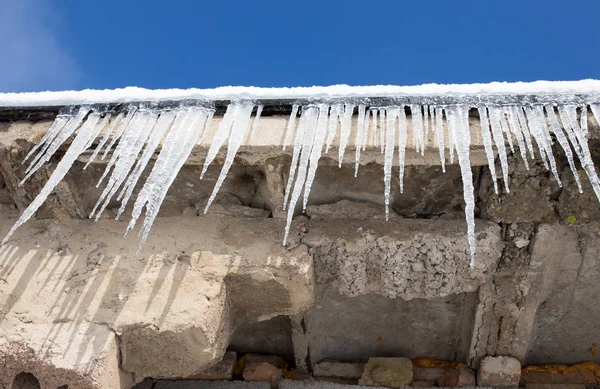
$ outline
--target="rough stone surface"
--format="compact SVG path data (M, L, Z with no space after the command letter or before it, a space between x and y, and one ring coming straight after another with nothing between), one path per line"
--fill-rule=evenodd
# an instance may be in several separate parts
M202 218L160 218L154 225L152 243L145 246L139 257L135 257L138 241L122 239L123 222L104 220L97 222L72 220L67 222L35 222L21 227L13 239L0 249L0 314L1 334L9 339L20 334L25 323L41 326L53 341L57 334L67 336L77 328L79 323L97 324L106 334L93 343L100 352L108 336L119 336L120 367L126 372L134 374L136 381L146 377L187 377L220 360L235 327L249 320L259 320L282 314L294 314L307 308L312 302L312 264L304 246L289 250L281 246L280 228L270 219L228 219L222 216L206 216ZM42 358L54 370L64 368L81 377L76 365L59 365L51 360ZM17 350L10 348L2 356L18 366ZM41 349L48 339L30 335L34 350ZM14 221L0 220L2 234L6 233ZM60 383L76 387L78 380L71 375L68 381ZM54 323L71 331L56 331L49 326ZM117 372L119 363L115 349L112 362ZM46 368L39 367L39 380L43 381ZM271 235L273 242L265 246L265 234ZM63 347L74 342L64 339L59 344ZM249 290L253 297L248 299Z
M489 280L489 274L500 258L502 247L499 227L491 223L479 222L476 227L477 249L477 259L474 270L469 268L469 252L464 230L465 222L449 220L394 219L389 221L359 220L352 222L346 220L310 221L308 233L301 239L319 243L313 243L316 281L321 284L332 283L342 295L353 296L375 293L394 298L399 296L404 299L437 297L452 294L475 291L479 286Z
M494 357L488 356L483 359L477 372L477 382L478 386L509 387L518 387L521 373L521 364L516 358L502 356L498 357Z
M535 365L550 363L572 364L587 361L600 362L597 354L592 353L594 345L600 344L599 332L589 330L597 327L600 320L600 306L597 298L600 294L600 223L593 223L577 226L543 225L539 227L532 255L536 261L544 262L548 269L545 274L543 292L540 298L525 363Z
M294 347L292 339L291 326L290 320L288 316L277 316L267 320L256 322L247 322L242 324L236 328L231 338L228 348L241 354L252 353L275 355L280 355L290 362L294 360Z
M587 389L585 384L527 384L525 389Z
M413 367L413 377L414 381L428 381L435 382L438 378L446 373L446 369L440 368L431 368Z
M413 379L413 371L412 362L407 358L376 358L369 358L365 368L363 374L359 380L359 385L370 386L383 386L393 388L398 388L410 384Z
M133 383L132 376L121 371L118 366L118 346L115 334L105 326L88 323L41 323L16 321L6 317L1 323L0 344L0 388L10 388L15 377L22 372L28 372L36 378L42 388L56 388L64 385L76 389L129 389ZM27 318L27 312L21 311L22 318Z
M282 377L282 369L271 363L265 362L246 362L243 372L243 378L247 381L258 381L269 382L272 388L277 388Z
M152 389L196 389L200 388L205 389L270 389L269 383L263 382L230 381L206 381L184 380L158 380Z
M205 380L210 380L214 381L217 380L222 381L231 380L233 377L233 372L235 368L237 361L237 356L235 352L230 351L226 352L222 359L214 365L208 368L203 370L199 373L189 377L187 377L188 379Z
M365 363L359 362L350 362L328 361L322 361L313 366L313 374L317 377L333 377L351 380L358 379L362 376L365 368Z

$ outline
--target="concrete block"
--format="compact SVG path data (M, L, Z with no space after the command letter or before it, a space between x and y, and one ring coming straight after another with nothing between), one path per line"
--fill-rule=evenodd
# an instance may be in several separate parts
M228 389L270 389L270 385L265 382L228 381L208 381L186 380L158 380L155 384L153 389Z
M477 385L480 386L505 387L518 387L521 374L521 364L517 359L505 356L493 357L489 356L482 359L477 374Z
M358 380L362 375L365 368L365 363L357 362L322 361L313 366L313 372L314 376L319 377L338 378L352 380Z
M365 367L365 370L359 381L359 385L370 386L383 386L393 388L399 388L403 386L408 385L413 381L413 369L412 362L407 358L382 358L376 357L369 359Z
M225 381L233 379L233 372L235 368L237 361L237 353L230 351L230 352L226 352L222 360L218 362L214 365L208 368L201 371L200 373L187 377L188 379L203 380Z

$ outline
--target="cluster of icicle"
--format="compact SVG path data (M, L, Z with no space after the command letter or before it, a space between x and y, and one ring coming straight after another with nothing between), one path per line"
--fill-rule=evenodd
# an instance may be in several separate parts
M183 106L167 109L157 109L131 105L123 112L116 114L88 107L81 107L76 114L60 114L40 142L29 152L24 162L31 159L24 182L50 159L64 142L75 135L66 152L40 193L24 212L3 241L4 244L19 226L32 216L82 153L93 147L93 151L84 169L97 158L105 159L110 156L98 185L106 181L104 190L89 217L97 220L115 195L121 203L116 219L122 215L144 170L158 150L158 155L147 179L136 197L126 235L132 230L145 207L145 217L139 232L142 248L167 191L194 147L204 141L215 110L208 106ZM341 102L339 103L294 105L287 125L283 147L293 143L292 161L285 193L284 207L287 211L284 246L287 240L296 205L302 195L302 204L305 209L321 155L329 152L334 139L338 139L338 159L340 167L350 139L355 118L355 177L358 173L361 152L368 146L378 147L384 155L385 213L388 218L391 188L392 164L396 150L398 154L400 192L403 190L404 162L409 131L417 152L425 153L425 140L430 132L435 133L442 168L445 172L446 148L450 163L454 163L456 153L462 176L471 262L473 268L475 255L474 191L469 152L471 143L468 115L471 105L419 105L415 104L374 107L359 103ZM499 158L506 192L508 192L508 168L506 143L514 153L514 139L526 168L536 151L546 167L551 170L557 182L561 184L552 150L552 133L566 155L580 192L581 186L574 158L578 158L600 201L600 183L592 162L587 140L587 105L487 105L474 106L479 112L481 134L496 193L498 193L494 146ZM231 101L212 141L201 174L202 178L222 147L227 141L227 152L224 164L204 212L208 210L226 176L240 145L257 131L263 106L251 101ZM590 109L598 122L600 118L600 104L589 104ZM406 114L407 107L410 111L410 119ZM252 121L252 114L256 106L256 113Z

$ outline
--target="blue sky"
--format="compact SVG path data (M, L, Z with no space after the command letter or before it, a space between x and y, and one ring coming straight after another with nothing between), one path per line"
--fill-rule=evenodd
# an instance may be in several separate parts
M24 0L0 0L3 17L0 26L0 91L28 91L136 86L151 88L205 88L225 85L298 86L344 84L357 85L380 84L463 83L500 81L569 80L600 77L600 1L528 0L416 1L312 1L230 1Z

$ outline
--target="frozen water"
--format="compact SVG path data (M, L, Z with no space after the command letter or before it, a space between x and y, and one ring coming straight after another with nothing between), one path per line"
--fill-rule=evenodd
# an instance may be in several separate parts
M470 261L470 267L475 265L474 187L470 160L471 134L468 115L470 109L477 108L483 146L496 193L498 188L495 164L496 152L499 158L505 190L508 194L508 152L514 152L513 136L524 164L527 169L536 149L544 165L562 186L552 147L554 138L563 150L580 192L582 187L576 164L578 158L600 202L600 183L588 145L587 106L597 122L600 118L600 104L596 96L600 91L600 83L557 84L545 94L521 101L509 94L512 86L487 87L491 91L502 91L497 95L473 94L470 99L462 95L442 93L439 86L430 89L433 93L424 104L390 93L393 88L381 87L377 96L394 96L391 105L373 107L356 92L370 89L341 88L349 95L337 97L331 88L313 100L302 100L306 90L289 92L295 100L282 140L283 146L293 143L293 149L283 207L287 212L284 241L286 245L298 201L302 198L302 209L306 209L323 150L327 153L336 140L339 148L335 158L341 167L351 136L354 141L354 171L357 176L363 150L381 150L384 154L383 170L385 213L388 219L392 192L395 148L398 144L399 190L403 193L407 143L410 135L417 152L423 156L430 129L438 147L441 168L445 172L447 148L451 164L456 154L462 177ZM115 195L120 203L118 217L124 213L131 198L136 197L126 233L130 233L145 208L145 217L139 232L143 245L171 184L196 145L204 144L215 110L212 106L181 106L169 108L153 108L141 103L131 103L120 112L105 112L85 104L74 113L60 113L41 139L26 156L24 162L29 162L23 182L45 165L68 140L74 137L62 158L39 194L23 213L4 240L8 239L19 226L32 216L84 151L93 149L84 168L101 156L111 156L97 185L107 182L90 216L98 218ZM246 95L243 99L229 97L230 102L216 132L207 142L209 147L202 171L201 179L225 144L227 148L224 163L206 206L207 211L223 183L243 141L251 141L261 129L260 122L264 104ZM584 88L590 88L589 95L554 95L563 89ZM158 155L138 194L135 189L158 151ZM546 84L527 84L532 90ZM407 104L412 116L407 118L405 111ZM470 93L470 89L447 89ZM272 93L260 90L262 98ZM254 106L256 114L250 126Z

